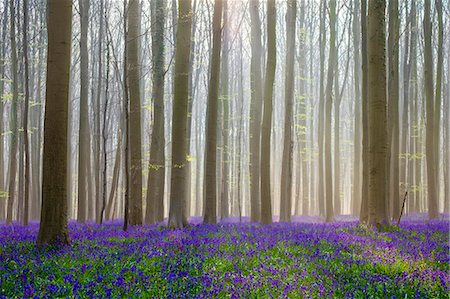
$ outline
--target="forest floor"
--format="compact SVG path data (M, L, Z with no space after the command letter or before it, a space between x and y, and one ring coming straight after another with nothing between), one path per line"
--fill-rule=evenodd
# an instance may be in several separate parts
M405 217L399 227L393 225L388 231L380 233L358 225L357 221L348 217L338 218L339 222L326 224L313 217L294 217L299 222L264 226L251 223L234 223L236 218L217 225L200 225L198 219L192 219L194 224L183 230L169 230L163 226L145 226L132 228L124 233L118 221L101 226L70 223L71 246L39 248L35 246L38 229L37 222L29 226L0 226L0 298L363 298L449 298L450 286L449 245L450 222L448 214L440 220L425 222L423 215Z

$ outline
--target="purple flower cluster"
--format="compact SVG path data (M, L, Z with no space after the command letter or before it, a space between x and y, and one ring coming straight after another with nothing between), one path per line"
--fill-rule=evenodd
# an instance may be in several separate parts
M447 298L450 291L449 252L449 220L427 222L406 219L399 227L381 233L359 226L355 220L327 224L308 218L307 222L264 226L252 223L226 223L215 225L195 224L183 230L169 230L162 226L150 226L134 227L124 233L119 223L111 223L101 226L70 223L71 246L39 248L34 245L39 225L34 223L28 227L16 226L0 226L0 298L44 298L67 297L102 298L327 298Z

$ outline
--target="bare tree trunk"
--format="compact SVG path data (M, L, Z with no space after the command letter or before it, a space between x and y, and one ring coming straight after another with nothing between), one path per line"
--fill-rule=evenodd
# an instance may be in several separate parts
M292 194L292 179L293 167L292 162L293 152L292 129L293 107L294 90L295 38L296 20L297 4L296 0L289 0L287 4L286 27L286 49L286 63L285 86L285 111L284 134L284 138L282 164L281 187L280 206L280 222L290 222L292 210L291 206Z
M80 116L79 139L79 153L78 176L78 209L77 218L78 222L83 223L87 220L87 203L90 199L86 197L88 193L87 188L89 177L88 179L88 174L90 171L90 141L88 104L89 90L89 64L88 43L87 38L89 23L89 12L90 0L79 0L81 21L80 50Z
M336 29L336 0L330 0L329 14L330 18L330 44L328 66L326 89L325 118L325 131L324 136L325 142L325 194L326 198L325 205L325 221L329 222L334 221L333 196L332 162L331 143L331 126L332 120L331 116L333 97L333 86L335 63L336 47L335 43Z
M250 122L250 165L249 172L250 170L251 210L250 221L255 222L260 221L261 209L260 183L261 155L261 133L262 101L262 84L261 61L261 56L262 52L261 47L261 24L259 16L259 0L250 0L251 32L251 66L250 83L251 87Z
M369 168L368 151L369 147L368 130L368 66L367 43L367 0L361 0L361 33L362 41L361 45L362 61L362 129L363 133L362 138L363 173L362 180L362 188L360 218L361 223L368 223L369 182Z
M369 217L368 222L370 226L375 225L378 227L387 223L387 217L385 207L385 200L387 184L385 179L387 171L386 167L387 143L386 78L385 45L385 11L386 5L385 0L374 0L369 2L368 17L368 81L368 90L369 150Z
M170 228L181 228L188 224L185 213L186 195L186 179L184 175L187 161L186 156L188 154L186 137L187 131L188 95L189 61L190 55L192 18L191 9L191 0L179 0L178 5L178 21L176 37L175 62L174 85L173 115L172 120L172 162L171 177L170 200L169 220L168 224Z
M17 159L17 146L19 134L18 127L18 98L19 94L18 89L18 74L16 42L15 17L15 13L14 0L10 0L10 27L11 35L10 33L11 45L11 57L12 63L11 70L13 79L12 88L13 97L12 98L10 116L10 128L12 135L10 145L9 175L8 201L7 206L7 213L6 224L12 224L13 218L13 206L15 197L16 181Z
M272 101L275 75L276 61L276 4L275 0L268 0L267 5L267 56L264 93L264 105L262 126L261 135L261 208L261 222L264 224L272 224L271 188L271 182L270 178L271 172L270 163L272 117Z
M147 198L146 223L153 223L162 221L164 216L164 189L165 167L165 159L164 112L164 95L165 73L164 67L165 59L164 30L166 15L166 0L152 1L154 21L152 28L152 60L153 66L152 87L154 106L153 112L154 120L150 151L150 162L148 177Z
M3 117L0 121L0 184L0 196L2 203L0 206L0 218L2 221L5 217L5 206L3 203L5 198L7 198L5 195L5 188L6 186L5 181L6 177L5 174L6 170L5 166L4 139L3 133L4 129L4 122ZM6 43L2 43L0 47L0 78L5 78L5 67L6 47ZM8 12L7 14L8 5L4 5L2 29L1 40L6 40L6 34L8 18ZM4 95L5 86L4 81L0 79L0 95ZM3 101L0 101L0 115L4 116L4 106Z
M361 128L362 124L361 114L362 106L362 102L360 89L361 85L360 77L361 73L360 41L361 35L361 29L360 4L360 0L353 0L353 6L354 12L352 25L353 29L354 64L354 91L355 105L354 142L354 163L353 180L352 215L358 215L360 209L362 190L362 182L361 178L362 174L362 167L361 163L362 157L362 132Z
M324 70L325 62L325 45L326 31L325 27L326 11L326 2L323 0L321 2L321 11L319 44L320 50L320 77L319 82L320 86L319 95L319 109L318 132L317 130L318 138L318 145L319 149L318 158L318 197L319 215L324 217L325 211L325 193L324 170L324 131L325 109L325 93L323 81L325 81L325 74Z
M230 115L229 82L229 70L228 72L229 56L229 31L228 8L228 1L225 0L223 10L223 34L222 57L221 64L222 62L220 84L220 99L222 102L222 119L223 123L222 130L222 171L221 180L222 178L220 201L220 217L221 219L229 217L230 201L231 198L230 193L230 180L231 182L230 171L231 149L229 140L230 130L230 124L229 119Z
M128 56L127 54L128 72L127 77L129 89L130 102L129 135L130 163L130 204L129 217L130 225L142 225L142 176L141 131L141 115L140 78L141 73L140 70L139 53L140 45L140 0L130 0L128 8L128 27L127 46Z
M23 49L24 61L25 83L25 103L23 119L24 141L25 163L25 176L24 197L24 201L23 224L28 226L29 218L29 202L30 180L30 157L29 148L28 125L28 116L30 96L29 79L29 71L28 48L28 39L27 35L28 27L28 0L24 0L23 5L23 14L24 18L23 23Z
M425 0L425 7L423 24L424 32L424 72L425 86L426 108L426 161L427 171L428 193L428 213L429 219L436 219L438 216L438 198L437 181L438 177L436 172L437 166L435 163L437 162L435 155L436 152L434 148L436 144L434 140L435 136L434 134L436 121L435 118L437 116L435 108L436 107L433 89L433 68L432 45L431 41L432 33L432 26L430 18L430 0Z
M400 182L399 179L399 103L399 29L400 25L398 15L398 0L389 0L389 26L388 49L389 73L388 84L388 100L389 110L388 119L389 123L388 140L389 147L388 150L388 158L387 169L388 173L386 182L388 187L392 183L392 192L390 192L389 200L392 204L392 219L396 219L400 214L400 201L401 199L399 187Z
M206 223L213 224L217 222L216 208L217 200L217 194L216 177L217 173L216 169L217 141L217 127L218 101L220 70L221 33L222 5L222 0L215 0L213 22L213 44L210 68L210 79L209 83L206 128L205 161L205 178L204 191L205 201L204 222Z
M65 244L69 243L67 211L67 140L70 62L71 44L72 0L48 0L48 45L46 99L44 133L43 170L42 205L41 219L37 243L42 244L48 243Z

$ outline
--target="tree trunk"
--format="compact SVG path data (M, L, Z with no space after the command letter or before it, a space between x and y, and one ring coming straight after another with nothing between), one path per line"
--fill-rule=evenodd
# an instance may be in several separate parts
M387 141L386 80L385 45L385 9L386 5L385 0L374 0L369 2L368 17L368 81L368 92L369 148L369 217L368 221L369 225L378 227L387 223L387 217L385 207L385 200L387 184L385 179L387 171L386 167Z
M90 0L79 0L81 20L80 51L80 113L79 136L79 153L78 176L78 209L77 218L78 222L83 223L87 220L86 216L87 210L87 203L89 199L87 197L87 184L90 161L90 142L88 102L89 92L89 65L88 42L87 38L89 23L89 12Z
M220 65L221 37L222 2L221 0L220 0L215 0L213 22L213 44L210 68L210 77L208 95L208 100L206 120L206 133L205 156L205 178L204 191L205 201L204 222L206 223L213 224L217 222L216 212L217 196L216 178L217 132L218 100L219 87Z
M436 172L437 166L435 163L437 162L435 155L436 152L434 147L436 144L434 140L435 123L436 125L435 118L437 115L435 109L435 103L433 87L433 68L432 45L431 41L432 33L432 26L430 18L430 0L425 0L425 5L423 25L424 31L424 71L425 87L426 109L426 157L428 196L428 213L429 219L436 219L438 216L438 198L437 181L438 177Z
M28 32L28 0L24 0L23 5L23 14L24 18L23 23L23 53L24 57L25 87L25 103L23 119L24 141L25 163L25 173L24 200L23 223L24 225L28 225L29 217L29 202L30 180L30 158L29 147L28 124L28 116L30 96L29 77L28 43L27 30Z
M353 181L352 214L354 215L358 215L362 198L362 182L361 178L362 174L362 168L361 164L362 156L362 132L361 127L362 123L361 114L361 102L362 102L360 89L361 83L360 79L361 71L360 42L361 34L361 30L360 3L359 5L360 0L354 0L353 3L354 11L352 27L353 27L354 64L354 92L355 106L354 110L355 112L354 135L354 162Z
M164 216L164 189L165 167L165 158L164 109L164 95L165 73L164 66L165 60L164 30L166 15L166 0L159 0L152 3L153 14L154 18L152 29L152 61L153 65L152 84L152 96L154 103L153 115L154 121L152 135L151 139L149 168L147 190L147 195L146 224L162 221Z
M186 136L187 132L188 94L189 61L190 55L192 17L191 10L191 0L178 0L178 21L176 37L174 87L174 93L172 119L172 161L171 178L170 201L169 220L168 224L170 228L181 228L188 224L185 213L186 193L186 179L184 175L187 161L186 156L188 153Z
M13 95L11 103L10 120L10 129L12 133L10 144L9 176L8 198L7 205L7 213L6 224L12 224L13 218L13 206L15 197L16 183L17 157L17 146L19 134L18 127L18 102L19 98L18 83L18 68L17 64L18 60L17 56L16 43L15 16L14 0L10 0L10 28L11 32L10 36L11 44L11 56L12 64L11 69L13 80L12 85L12 91Z
M5 199L7 199L5 187L6 187L5 180L6 176L5 175L6 170L5 165L5 156L4 149L5 143L3 134L4 128L4 122L3 117L0 121L0 184L0 197L3 203L0 205L0 218L1 220L5 219L5 207L4 203L6 203ZM5 78L5 67L6 47L6 43L2 43L0 47L0 78ZM2 31L1 40L6 40L6 34L8 18L7 19L8 14L7 11L8 5L4 6L3 16ZM0 80L0 96L4 94L5 88L4 80ZM0 115L4 116L4 106L3 101L0 101Z
M128 70L127 77L129 89L130 102L129 127L130 170L130 186L129 193L130 197L129 216L130 225L141 225L143 216L142 213L142 176L141 131L141 115L140 78L141 73L140 68L139 50L140 48L140 10L141 8L139 0L130 0L128 8L128 20L127 53Z
M326 31L325 27L326 11L326 6L325 1L321 1L321 11L319 44L320 50L320 77L319 82L320 86L319 95L319 101L318 132L318 145L319 149L318 158L318 197L319 215L322 216L325 214L325 193L324 170L324 135L325 105L325 93L323 81L325 81L325 74L324 70L325 62L325 45Z
M222 62L220 84L220 98L222 102L222 119L223 123L222 130L222 171L221 180L222 178L220 201L220 215L221 219L229 217L229 213L230 199L231 199L229 187L231 178L230 175L230 163L231 157L230 153L231 149L229 142L229 134L230 136L229 127L230 127L229 120L230 115L229 110L230 110L229 87L229 73L228 68L229 60L228 56L229 48L229 32L228 7L228 1L226 0L223 5L223 34L222 57L221 64Z
M262 83L261 60L262 51L261 38L261 24L259 16L259 0L250 0L251 32L251 64L250 83L251 87L250 122L250 169L249 167L250 174L251 204L250 213L251 211L250 220L254 222L260 221L261 209L260 182L261 174L260 175L261 167L261 130L262 104Z
M333 86L335 63L336 47L335 43L336 29L336 0L330 0L329 14L330 18L330 44L328 66L326 88L325 118L325 135L324 133L325 145L325 194L326 198L325 205L325 221L329 222L334 221L333 196L332 162L331 143L331 126L332 120L331 116L333 97Z
M285 86L285 111L284 134L284 138L282 164L281 187L280 206L280 222L290 222L291 218L292 180L293 167L292 162L293 151L292 130L293 104L294 90L295 38L296 17L297 7L296 0L289 0L287 4L286 25L286 63Z
M67 211L67 142L69 82L71 43L72 0L48 0L48 45L46 99L44 127L44 137L42 199L41 221L37 240L37 244L54 243L60 243L65 244L69 243Z
M267 5L267 56L264 92L264 105L262 126L261 135L261 192L261 222L264 224L272 224L271 192L271 183L270 176L271 169L270 165L272 116L272 101L275 77L276 59L276 4L275 0L268 0Z
M369 168L368 151L369 147L368 130L368 66L367 43L367 0L361 0L361 34L362 40L361 44L362 62L362 112L362 129L363 133L362 138L363 173L362 180L362 188L360 218L361 223L368 223L369 181Z

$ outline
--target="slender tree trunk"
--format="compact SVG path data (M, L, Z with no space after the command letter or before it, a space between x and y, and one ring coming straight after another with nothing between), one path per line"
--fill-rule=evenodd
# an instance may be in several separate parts
M10 24L11 56L12 64L11 68L12 76L12 93L13 95L11 103L10 120L10 131L12 132L10 144L9 176L8 200L7 203L7 213L6 224L12 224L13 218L13 206L15 197L16 183L17 157L18 137L19 137L18 124L18 98L19 94L18 87L18 74L16 42L15 17L15 13L14 0L10 0Z
M360 89L361 85L360 77L361 73L361 56L360 52L361 30L360 21L361 23L360 12L360 0L354 0L353 3L354 11L352 27L353 27L354 64L354 90L355 106L354 110L355 112L354 135L354 160L353 183L352 212L353 216L359 213L360 209L362 190L362 182L361 178L362 174L362 168L361 164L362 156L362 132L361 128L362 124L361 113L361 102L362 102Z
M368 152L369 148L368 129L368 68L367 41L367 0L361 0L361 34L362 40L361 44L362 62L362 129L363 133L362 138L363 173L362 178L362 192L361 199L360 222L363 223L368 223L369 183L369 167Z
M334 221L333 196L332 160L331 145L331 126L332 120L331 116L333 97L333 86L335 63L336 47L335 43L336 29L336 0L330 0L329 14L330 18L330 43L328 67L326 87L325 119L325 132L324 136L325 142L324 141L325 151L325 194L326 198L325 205L325 220L328 222Z
M385 200L387 184L385 179L387 171L386 166L387 146L387 142L386 79L385 44L385 11L386 5L385 0L374 0L369 2L368 17L368 81L368 91L369 149L369 217L368 221L369 225L374 225L378 226L387 223L387 217L385 207Z
M143 220L142 209L142 170L141 137L141 119L140 74L141 76L139 55L140 43L140 0L130 0L128 8L128 24L127 49L128 53L127 57L128 69L127 79L128 81L130 101L129 136L130 162L130 207L129 214L130 225L141 225Z
M444 30L442 6L442 0L435 0L435 7L437 12L438 20L438 44L437 49L436 80L435 105L434 109L435 113L434 118L434 134L435 134L433 139L434 143L434 157L435 161L434 163L435 167L436 179L436 199L435 197L437 213L439 215L440 187L440 145L441 129L440 122L441 118L442 98L442 88L443 58L443 30Z
M3 203L6 198L5 193L6 192L5 188L6 186L5 181L6 177L5 175L6 171L5 164L5 154L4 149L5 143L3 134L4 130L4 122L3 117L4 113L4 106L3 101L0 101L0 115L2 115L2 119L0 121L0 184L0 199L2 200L2 204L0 206L0 218L2 221L5 217L5 206ZM6 43L2 43L0 47L0 78L5 78L5 69L6 47ZM2 29L1 40L6 40L6 34L8 18L8 12L7 14L8 5L4 5ZM0 95L3 95L5 90L5 85L3 80L0 80Z
M445 165L444 170L444 208L443 212L448 214L450 211L450 76L447 72L447 85L446 94L444 94L444 101L446 109L444 109L444 121L443 126L445 134L444 137L444 161ZM447 70L450 70L450 51L447 51ZM450 49L450 40L448 38L447 49Z
M164 189L165 167L165 160L164 107L164 95L165 73L164 67L165 59L164 30L166 15L166 0L159 0L152 3L154 20L152 28L152 61L153 65L152 86L152 96L154 103L153 116L154 120L150 151L150 162L148 177L147 198L146 223L153 223L162 221L164 216Z
M275 77L276 59L276 4L275 0L268 0L267 5L267 56L264 93L264 105L262 125L261 136L261 192L261 222L264 224L272 224L271 192L271 182L270 178L271 172L270 162L271 150L272 107L273 105L272 101Z
M218 104L219 83L220 69L221 34L222 4L222 0L215 0L213 22L213 44L210 68L210 77L208 95L208 100L206 120L206 133L205 156L205 178L204 191L205 201L204 222L207 223L213 224L217 222L216 210L217 198L217 194L216 177L217 173L216 169L217 128Z
M222 62L220 84L220 99L222 102L222 119L223 123L222 130L222 171L221 180L222 178L220 201L220 215L221 219L229 217L229 209L231 196L230 195L230 180L231 182L230 172L231 148L229 142L230 129L229 118L230 114L229 112L230 108L229 89L229 73L228 69L229 59L229 31L228 8L228 1L225 0L223 10L223 34L222 57L221 64Z
M89 65L88 42L87 38L89 23L89 12L90 0L79 0L81 23L80 48L80 110L79 145L78 183L78 207L77 218L78 222L83 223L87 220L87 202L90 200L86 197L87 195L88 174L90 167L90 141L88 104L89 90Z
M388 84L388 93L389 113L388 117L389 123L388 141L390 145L390 157L388 157L387 170L391 174L387 176L387 185L392 184L392 192L388 198L392 205L392 219L397 219L400 214L401 203L399 174L399 140L400 136L399 131L399 29L400 25L398 15L398 0L389 0L389 26L388 49L389 73Z
M71 50L71 34L72 0L48 0L48 45L46 99L44 131L43 172L41 221L37 240L37 244L54 243L69 244L67 209L67 141L69 86L70 58Z
M250 165L249 172L250 170L251 209L250 221L255 222L260 221L261 209L260 183L261 159L261 128L262 106L262 88L261 57L262 53L261 36L261 24L259 16L259 0L250 0L251 32L251 66L250 83L251 87L250 122Z
M188 162L186 156L188 152L186 136L187 132L188 96L189 60L190 56L191 36L192 15L191 6L191 0L179 0L178 5L178 21L176 37L174 85L174 93L172 119L172 161L171 178L170 201L169 220L168 224L170 228L179 228L187 225L187 221L185 213L186 195L186 181L184 168Z
M289 0L287 4L286 25L286 49L286 63L285 86L285 111L284 134L284 138L282 164L281 185L280 210L280 222L290 222L291 218L292 183L293 163L292 159L293 155L292 126L294 89L295 39L296 16L297 8L297 4L296 0Z
M319 82L320 86L319 91L319 103L318 138L318 145L319 149L318 158L318 197L319 215L324 217L325 213L325 191L324 168L324 138L325 104L325 93L323 81L325 81L325 73L324 69L325 63L325 40L326 34L325 30L326 8L325 0L321 0L321 5L320 34L319 36L320 60L320 78Z
M25 163L25 170L24 203L23 224L28 226L29 218L29 203L30 181L30 157L29 148L28 125L28 116L30 96L29 75L28 44L27 46L28 40L27 34L28 28L28 0L24 0L23 5L23 14L24 18L23 22L23 49L24 61L25 83L25 103L23 119L24 141Z
M424 31L424 71L425 87L426 109L426 159L428 195L428 213L429 219L436 219L438 216L438 205L437 176L436 169L437 169L435 153L436 153L434 146L436 145L434 139L435 123L436 125L435 118L437 115L435 109L435 101L433 87L433 68L432 45L431 41L432 33L432 26L430 18L430 0L425 0L425 5L423 25Z

